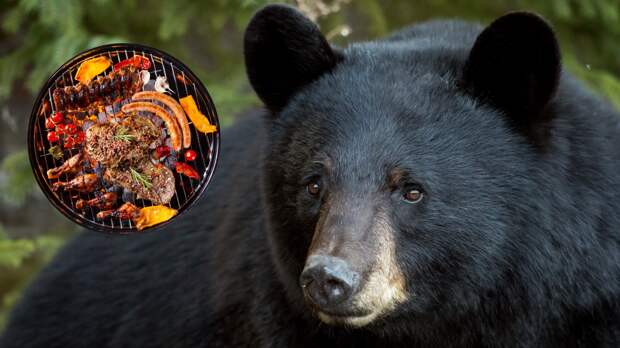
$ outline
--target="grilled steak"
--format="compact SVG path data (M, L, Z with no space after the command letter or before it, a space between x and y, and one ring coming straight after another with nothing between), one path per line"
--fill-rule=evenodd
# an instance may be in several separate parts
M131 191L136 194L138 198L149 200L154 204L165 204L169 203L175 192L175 179L171 170L163 165L154 165L148 160L137 163L135 167L121 168L110 168L106 169L103 178L108 182L119 185Z
M131 116L119 123L106 123L94 125L87 130L85 150L88 157L102 165L106 168L102 178L109 183L119 185L136 194L138 198L148 200L155 204L168 204L175 192L175 180L174 175L170 169L161 165L154 165L150 160L150 153L151 149L161 144L162 131L148 119L140 116Z
M152 123L149 119L139 116L128 117L120 123L104 123L94 125L87 130L85 151L91 159L109 168L114 168L120 165L133 165L148 159L150 149L161 143L161 130Z

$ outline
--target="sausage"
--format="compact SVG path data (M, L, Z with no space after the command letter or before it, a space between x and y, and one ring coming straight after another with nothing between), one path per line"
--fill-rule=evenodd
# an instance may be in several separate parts
M173 149L177 152L181 150L182 141L179 126L176 121L165 109L158 105L150 102L131 102L133 103L126 104L122 106L122 111L125 113L138 112L142 111L151 113L162 119L165 123L169 133Z
M189 148L191 145L191 136L190 129L187 117L183 109L179 103L173 98L165 94L160 92L150 91L144 91L136 93L132 96L132 100L140 101L141 100L154 100L160 102L170 109L174 114L177 120L182 132L183 142L183 148Z

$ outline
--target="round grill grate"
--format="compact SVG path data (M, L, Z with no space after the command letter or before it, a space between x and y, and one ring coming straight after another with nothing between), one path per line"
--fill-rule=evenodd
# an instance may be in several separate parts
M188 162L199 174L199 179L193 179L179 173L175 169L169 162L161 162L169 167L174 175L175 183L175 192L170 202L164 205L177 210L178 214L173 218L149 229L163 226L189 209L203 192L209 183L215 170L219 153L220 139L220 127L215 107L207 90L193 73L182 63L168 54L153 48L135 44L112 44L98 47L79 54L60 67L48 80L37 97L30 118L28 133L28 144L30 160L36 180L51 203L71 220L89 229L101 232L117 234L125 234L139 231L131 220L116 214L98 220L97 215L102 209L90 206L80 209L75 206L78 200L86 201L95 199L110 190L110 185L103 180L103 175L98 175L101 184L98 189L91 192L77 192L70 190L53 190L54 182L67 182L82 174L99 172L87 161L82 162L78 173L62 174L58 179L48 179L47 170L58 167L71 157L83 151L83 146L78 145L72 148L64 149L62 159L55 158L48 150L56 144L49 142L47 138L46 119L56 112L53 96L54 89L79 85L75 78L77 69L85 61L102 56L109 58L113 65L137 55L145 57L150 61L149 73L152 81L157 77L166 77L171 92L166 93L176 100L191 95L195 101L199 111L207 117L210 124L217 127L216 132L203 133L196 129L189 118L191 141L190 147L197 155L194 161ZM129 98L124 100L120 99L99 111L104 119L119 111L121 106L130 102ZM155 205L150 201L141 199L131 199L132 203L139 208ZM123 197L119 194L115 209L123 203ZM174 157L183 162L183 149ZM100 75L105 75L113 71L111 67ZM119 190L118 185L113 189Z

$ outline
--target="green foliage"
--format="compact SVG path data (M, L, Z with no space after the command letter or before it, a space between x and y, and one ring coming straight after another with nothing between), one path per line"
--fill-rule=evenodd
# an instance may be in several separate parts
M2 160L0 167L0 176L6 176L0 183L0 201L8 205L17 206L21 206L24 202L29 193L31 193L34 187L34 179L30 165L27 152L23 150L11 154Z
M201 2L188 0L162 1L112 0L85 1L75 0L48 0L44 1L21 0L0 6L0 13L4 13L1 29L4 37L13 43L11 50L0 59L0 101L11 95L15 82L23 82L32 93L36 93L45 80L58 67L80 51L103 44L117 42L138 42L157 47L172 53L197 71L200 78L209 77L219 89L226 88L242 95L241 101L246 104L236 103L229 110L233 113L256 102L249 90L241 90L239 85L224 84L220 86L217 81L233 78L238 83L245 83L239 47L230 44L229 40L240 42L241 29L258 6L262 5L263 1L230 1L222 0ZM221 32L226 28L234 37L222 37ZM195 49L205 50L196 54ZM211 62L203 62L205 56ZM205 67L210 68L208 77Z
M34 274L45 264L49 261L64 242L64 237L57 235L41 235L32 239L20 238L22 239L12 239L8 238L1 224L0 227L0 333L7 319L8 311L18 299L23 289L27 284L32 274Z
M35 248L34 241L25 239L20 239L12 240L7 237L1 226L0 227L0 267L9 268L16 268L20 266L24 260L34 252Z

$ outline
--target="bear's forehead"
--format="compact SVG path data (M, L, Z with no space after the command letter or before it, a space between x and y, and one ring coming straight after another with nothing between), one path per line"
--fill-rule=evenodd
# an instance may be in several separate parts
M448 60L452 52L444 50L438 53L428 52L428 48L414 49L397 44L388 45L388 49L380 49L372 44L352 46L345 51L345 59L332 70L301 90L283 111L279 121L288 129L287 138L290 144L305 144L303 150L308 156L293 156L311 161L314 154L323 151L335 158L341 171L355 170L368 173L394 165L407 165L411 167L444 167L445 158L451 158L453 163L473 157L486 148L498 146L493 144L496 139L508 139L506 124L499 114L463 93L457 82L458 77L454 69L461 62ZM449 57L446 63L428 58L429 54Z

